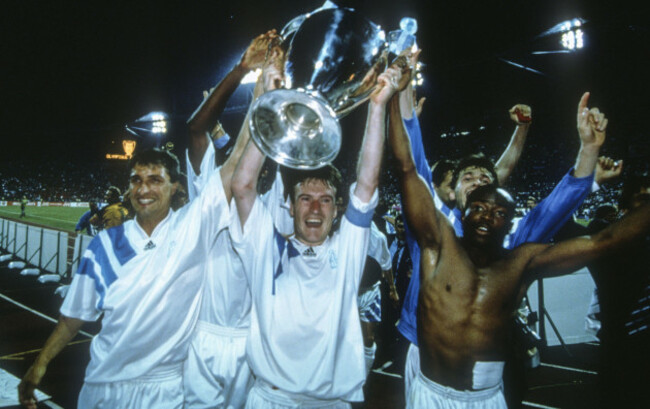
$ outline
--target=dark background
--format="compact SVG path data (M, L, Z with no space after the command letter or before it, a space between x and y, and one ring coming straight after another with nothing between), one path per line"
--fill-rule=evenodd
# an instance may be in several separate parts
M62 156L68 161L99 160L127 136L124 125L154 110L166 111L171 117L169 139L182 141L184 122L202 99L201 91L214 85L234 65L252 38L271 28L281 29L291 18L319 7L322 1L208 1L192 2L128 1L44 2L2 1L0 16L0 132L1 138L0 160ZM422 125L431 159L447 154L439 134L454 130L474 130L482 125L494 131L496 150L501 151L513 129L505 111L521 101L533 107L534 124L530 137L554 143L575 138L575 107L583 91L592 91L591 105L600 107L610 117L609 138L606 152L614 156L644 159L647 154L648 64L650 53L647 12L642 11L641 2L621 1L419 1L407 0L343 1L338 3L353 7L388 31L396 29L402 16L414 16L419 22L418 42L423 51L425 85L418 92L427 97ZM539 35L559 22L576 17L585 19L586 47L576 53L533 56L531 51L560 49L559 36L539 39ZM240 99L235 98L223 117L230 133L235 135L245 109L247 90L242 87ZM538 74L505 63L501 59L510 60L542 72ZM464 145L474 147L470 136Z

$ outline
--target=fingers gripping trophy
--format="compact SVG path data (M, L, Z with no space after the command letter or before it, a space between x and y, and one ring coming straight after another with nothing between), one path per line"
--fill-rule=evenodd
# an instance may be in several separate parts
M279 42L286 54L285 77L285 88L268 92L257 99L253 106L249 124L253 140L264 153L280 164L297 169L315 169L326 165L335 159L342 145L340 119L366 101L374 89L377 77L386 68L388 49L384 33L379 27L352 9L334 7L328 8L324 7L313 12L296 17L283 28Z

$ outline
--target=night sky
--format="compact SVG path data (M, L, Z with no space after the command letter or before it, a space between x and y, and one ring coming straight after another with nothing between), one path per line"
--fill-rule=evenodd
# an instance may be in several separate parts
M0 159L8 160L66 153L71 161L101 157L111 141L126 137L125 124L156 109L167 112L172 120L172 138L182 137L182 124L202 99L201 90L210 88L234 65L251 38L271 28L280 28L292 18L322 5L320 1L147 2L139 1L94 2L43 2L4 0L0 17L0 96L0 131L5 147L0 150ZM592 91L592 102L608 113L611 132L622 136L647 132L649 39L647 14L641 12L641 2L567 1L443 1L339 1L355 8L388 31L397 28L401 17L414 16L419 22L418 42L423 50L425 85L420 93L428 97L422 126L432 138L450 127L476 123L503 113L518 101L532 105L536 122L553 122L561 126L572 126L577 102L583 90ZM532 56L531 51L559 49L558 38L536 39L538 35L558 23L572 17L584 17L588 44L584 50L570 55ZM502 58L539 70L543 76L506 64ZM235 123L241 112L232 108L230 121Z

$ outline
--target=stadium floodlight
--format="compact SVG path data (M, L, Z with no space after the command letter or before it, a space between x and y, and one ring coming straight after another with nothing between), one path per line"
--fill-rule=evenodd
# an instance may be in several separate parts
M137 136L140 136L152 134L158 136L167 133L168 116L165 112L155 111L136 119L133 123L126 125L126 130Z
M566 32L562 34L561 43L563 47L571 51L578 49L583 48L584 42L584 37L582 29L576 29L572 30Z
M415 75L413 75L413 79L411 83L413 87L420 86L422 86L424 82L424 77L422 73L422 71L425 66L426 65L420 62L419 62L414 66L414 71ZM414 48L416 47L414 44Z
M537 38L541 38L546 37L557 34L564 33L577 29L583 26L587 21L581 18L575 18L573 19L567 20L559 23L537 36Z
M585 33L582 26L586 23L586 20L579 18L574 18L559 23L537 36L536 39L557 35L560 36L559 42L563 48L559 50L551 50L535 51L531 53L534 55L570 53L583 48L585 44Z
M162 134L167 132L166 124L167 126L167 124L165 120L160 120L153 122L151 132L155 134Z

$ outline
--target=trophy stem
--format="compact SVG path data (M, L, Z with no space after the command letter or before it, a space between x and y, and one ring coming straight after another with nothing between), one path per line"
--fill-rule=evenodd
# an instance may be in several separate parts
M283 110L283 114L292 130L296 133L312 139L318 135L321 129L321 122L318 115L314 110L303 104L299 103L290 103L285 106Z

